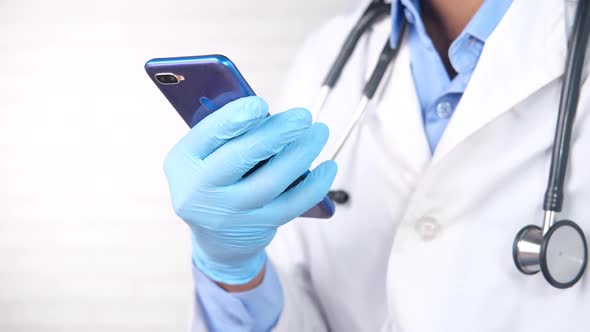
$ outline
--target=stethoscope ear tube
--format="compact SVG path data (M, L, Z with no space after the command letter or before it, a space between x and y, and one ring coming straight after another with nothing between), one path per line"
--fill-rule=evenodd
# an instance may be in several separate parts
M314 115L314 121L318 119L322 109L333 88L335 87L345 67L352 55L360 39L363 35L374 23L388 14L391 10L391 4L387 3L383 0L373 0L366 9L359 20L355 25L346 38L341 49L326 75L324 79L316 100L312 108Z
M388 38L380 54L376 65L368 81L367 81L363 90L363 94L366 98L370 100L372 99L382 80L389 65L396 56L399 50L398 44L394 49L391 45ZM403 29L405 28L405 24Z
M329 70L323 82L322 86L326 86L332 88L336 85L346 64L350 58L363 34L378 20L387 15L391 9L391 5L384 2L384 0L374 0L367 8L359 20L355 25L347 37L341 49Z
M402 36L404 35L407 24L404 22L400 30L396 45L392 47L389 38L387 40L381 52L369 79L363 89L363 95L345 128L344 131L336 145L334 152L329 159L334 160L337 158L342 148L345 144L358 123L362 118L382 81L386 71L390 64L396 57L399 52ZM349 201L350 196L346 191L340 190L330 191L329 196L335 198L340 198L337 200L333 200L337 203L344 204Z
M392 47L388 38L381 52L369 79L366 83L363 89L363 95L345 128L340 138L330 159L335 160L339 154L342 148L346 143L352 132L361 119L368 108L369 103L372 99L381 83L389 65L395 58L399 52L399 45L401 38L398 38L398 44ZM405 22L400 32L400 36L403 36L406 25Z

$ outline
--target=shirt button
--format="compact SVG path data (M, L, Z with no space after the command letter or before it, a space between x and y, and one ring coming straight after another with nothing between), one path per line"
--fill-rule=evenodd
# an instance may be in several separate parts
M436 109L436 113L439 118L444 119L448 118L452 115L453 109L453 108L450 102L441 102L437 104Z
M430 217L421 217L415 225L416 231L420 236L425 241L434 239L440 232L440 225L434 218Z
M409 9L405 8L404 13L405 16L408 23L413 24L415 22L413 14L411 13Z

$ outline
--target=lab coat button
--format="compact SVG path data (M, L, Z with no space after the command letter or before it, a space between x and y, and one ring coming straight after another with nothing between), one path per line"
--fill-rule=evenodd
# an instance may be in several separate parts
M452 106L450 102L440 102L436 107L436 113L439 118L444 119L449 118L451 115L453 111Z
M434 218L430 217L421 217L415 225L415 227L417 232L420 236L425 241L434 239L440 231L440 225Z

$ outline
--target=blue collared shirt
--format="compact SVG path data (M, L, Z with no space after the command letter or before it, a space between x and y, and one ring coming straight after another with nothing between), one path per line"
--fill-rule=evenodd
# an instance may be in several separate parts
M451 80L440 57L427 34L419 13L419 2L415 0L394 0L392 4L392 43L395 43L404 18L409 22L408 40L411 56L411 68L424 123L425 133L432 151L434 151L475 69L486 40L500 21L511 4L512 0L486 0L458 38L453 42L449 49L449 57L453 68L458 74ZM276 323L282 310L282 290L273 266L269 263L266 267L266 274L262 284L255 289L244 293L226 293L195 269L195 281L198 298L208 328L213 331L238 330L269 331Z
M452 80L448 74L442 60L427 33L419 12L419 0L401 0L392 6L392 43L396 42L404 17L409 24L407 40L411 54L411 68L417 94L421 109L425 132L431 151L434 152L450 119L454 112L466 88L476 66L487 39L500 21L511 4L512 0L486 0L456 40L454 40L449 49L448 54L451 64L457 74Z

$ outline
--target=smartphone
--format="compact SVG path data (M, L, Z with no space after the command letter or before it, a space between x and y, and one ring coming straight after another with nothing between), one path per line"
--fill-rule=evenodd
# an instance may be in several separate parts
M187 125L191 128L207 116L230 102L243 97L256 95L232 61L222 55L203 55L188 57L160 58L149 60L145 65L145 69L148 75L176 110ZM322 201L304 213L301 217L320 218L329 218L333 216L335 208L331 200L326 196ZM303 180L310 173L307 171L284 191L291 189ZM258 164L244 175L245 178L269 160L265 160Z

